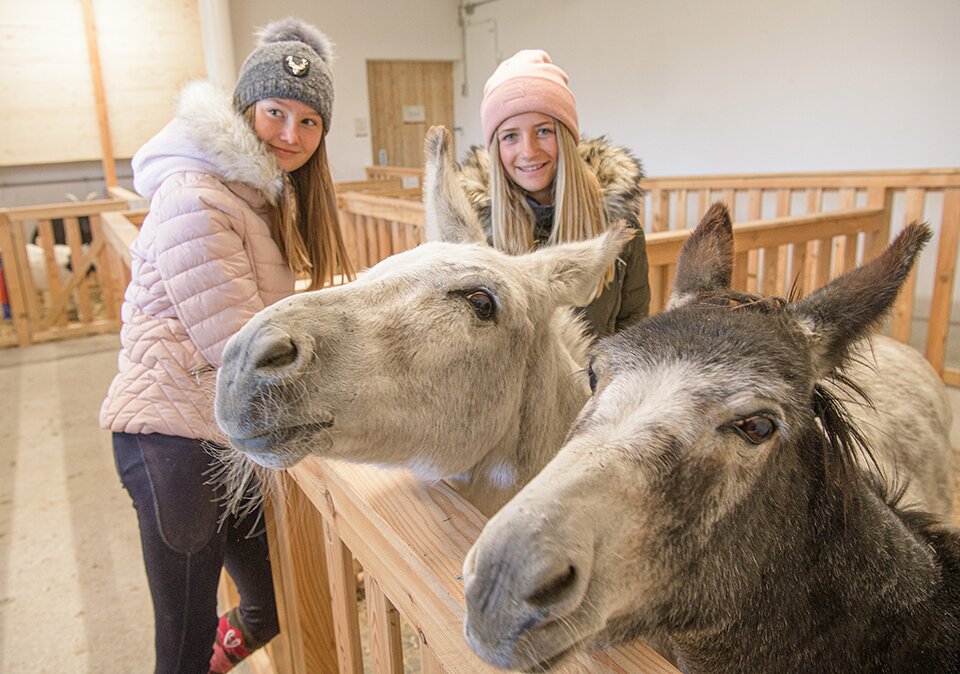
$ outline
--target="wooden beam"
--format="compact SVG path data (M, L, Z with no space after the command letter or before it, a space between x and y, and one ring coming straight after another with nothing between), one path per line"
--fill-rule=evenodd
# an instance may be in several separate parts
M101 144L102 162L105 181L108 189L118 185L115 160L113 150L101 68L93 4L93 0L81 0L83 11L92 81L97 113Z

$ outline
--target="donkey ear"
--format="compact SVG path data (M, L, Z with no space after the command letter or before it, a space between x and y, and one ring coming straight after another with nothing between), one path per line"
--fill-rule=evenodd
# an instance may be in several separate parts
M589 303L606 270L613 264L626 244L635 237L636 231L617 222L602 235L583 241L546 246L528 254L514 258L530 276L543 278L550 299L554 305L584 306Z
M433 126L428 130L425 140L425 167L424 190L426 234L427 240L457 243L487 243L477 216L469 204L458 181L453 155L453 142L451 133L443 126Z
M867 335L871 328L880 321L892 306L920 251L933 234L925 223L915 222L905 228L882 254L870 262L843 275L804 298L789 306L788 310L796 317L811 337L814 347L814 362L821 376L840 365L848 347L856 340Z
M694 231L686 241L679 256L672 293L667 306L668 310L690 302L698 295L708 291L729 288L733 267L733 239L731 219L727 206L721 202L715 202L708 210Z

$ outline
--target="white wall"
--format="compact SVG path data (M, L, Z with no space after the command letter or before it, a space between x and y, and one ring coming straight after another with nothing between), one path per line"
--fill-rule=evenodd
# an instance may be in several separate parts
M952 0L674 0L670 2L623 0L499 0L475 9L467 41L472 110L478 110L483 81L499 60L522 48L543 47L570 76L585 134L603 134L638 151L650 175L960 166L960 2ZM478 115L462 121L467 137L480 140ZM496 21L496 42L490 30L489 20Z
M524 47L544 47L571 76L571 85L578 98L582 129L589 134L605 134L638 152L651 175L960 166L960 0L496 0L475 8L466 31L467 97L460 96L464 69L456 0L196 0L200 5L227 6L237 68L253 46L252 30L275 18L294 13L319 26L334 40L339 57L334 66L336 98L329 146L335 180L357 180L372 161L370 138L354 135L355 119L368 119L366 59L454 59L458 154L480 139L478 110L483 83L501 59ZM0 170L0 201L5 205L62 200L60 184L42 191L42 176L25 175L21 166L13 172ZM38 183L27 196L25 182Z
M366 60L373 59L459 60L461 56L460 34L457 23L457 4L452 0L294 0L276 0L266 3L261 0L233 0L230 4L237 69L255 45L253 31L271 20L289 15L297 16L317 26L333 41L336 58L333 68L335 95L332 126L327 140L334 181L363 179L363 167L374 164L369 135L358 137L355 133L355 120L362 119L369 125L369 110L366 71ZM455 102L455 118L462 119L466 113L459 108L464 102L458 96ZM455 75L454 90L459 91L459 76Z

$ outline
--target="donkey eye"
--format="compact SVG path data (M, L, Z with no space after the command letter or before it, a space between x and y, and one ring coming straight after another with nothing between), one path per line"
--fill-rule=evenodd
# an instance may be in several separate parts
M481 320L488 321L494 319L496 314L496 303L488 292L483 290L476 290L464 295L470 303L477 317Z
M735 420L732 425L742 437L753 444L760 444L772 436L776 429L775 423L767 416L757 415Z
M593 368L592 364L589 364L587 369L588 379L589 385L592 392L596 391L598 380L595 372Z

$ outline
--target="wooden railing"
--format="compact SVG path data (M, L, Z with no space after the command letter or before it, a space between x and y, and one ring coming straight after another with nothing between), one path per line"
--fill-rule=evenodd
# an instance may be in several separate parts
M863 209L882 209L887 218L883 230L869 234L871 242L885 243L908 222L926 219L938 234L921 259L933 259L932 265L920 265L898 300L889 329L893 337L918 347L949 384L960 387L960 369L945 364L954 298L954 278L960 232L960 169L933 169L927 170L675 177L644 179L646 194L640 218L647 232L648 248L657 245L658 233L693 227L712 201L723 200L730 206L735 222L779 222L782 217ZM867 233L832 232L821 229L819 237L793 246L794 240L758 247L736 266L737 280L741 287L752 292L783 295L796 285L802 290L815 287L862 262ZM422 239L423 205L415 202L406 204L369 194L364 197L341 199L341 210L351 247L358 251L354 263L364 268ZM668 295L672 270L668 263L651 269L651 312L661 309ZM368 177L423 174L421 170L403 167L368 167ZM918 318L926 319L926 336L920 335L914 325Z
M33 343L119 330L119 307L126 281L118 275L115 249L107 245L102 223L103 215L129 208L129 202L124 197L101 200L0 209L0 255L3 265L3 279L11 317L1 323L0 346L26 346ZM55 248L54 221L63 222L63 248ZM81 220L89 223L89 239L85 242L81 229ZM69 270L63 263L62 254L58 262L58 252L69 250ZM38 248L31 249L34 231Z
M880 246L915 219L929 221L936 234L896 304L889 330L894 338L917 347L950 386L960 386L960 369L945 362L953 308L957 254L960 241L960 169L931 170L676 177L644 180L647 193L641 220L645 222L650 242L661 232L693 227L712 201L722 200L732 207L735 221L770 221L790 215L822 213L879 208L886 214L882 230L874 233L870 241ZM826 231L820 241L809 240L802 247L781 243L750 255L737 268L746 289L767 294L782 294L796 280L809 291L863 259L865 232L856 239L846 231ZM660 291L654 298L652 310L659 308L669 287L670 265L663 266L651 275L651 284ZM918 316L926 319L926 339L914 329ZM777 279L765 286L763 277ZM929 306L921 306L920 299L929 300Z
M369 166L364 169L368 180L389 179L405 179L416 180L417 184L422 184L423 172L423 168L409 167L385 166Z
M419 659L424 673L492 671L470 652L461 635L464 608L461 570L463 557L484 524L484 517L444 482L427 487L403 472L310 458L278 477L278 485L267 513L282 632L269 646L272 665L277 673L362 673L361 620L357 608L354 559L363 566L370 664L375 672L403 673L403 659ZM813 288L874 254L905 221L919 212L932 221L932 205L918 210L916 192L898 207L896 189L868 185L859 202L837 197L837 211L788 215L783 204L811 196L774 192L775 213L783 217L746 219L735 225L736 286L764 293L784 291L798 279L804 288ZM415 201L348 192L338 195L346 234L362 267L423 240L423 204ZM939 192L939 237L934 248L939 295L932 303L947 310L931 318L929 332L946 336L951 296L960 217L960 197L952 183L925 192ZM664 306L679 248L689 232L675 228L677 210L660 208L661 231L647 233L647 242L655 307ZM637 645L592 653L584 667L590 671L667 672L674 670L645 646ZM909 305L900 304L893 321L895 338L909 338ZM752 204L767 197L749 192L732 195L734 207L755 214ZM401 647L401 621L410 626L420 645L414 653ZM698 218L701 198L687 189L687 197L695 202L682 222ZM960 383L954 370L939 368L947 380ZM826 188L800 188L819 190L817 201L822 204ZM711 190L702 205L720 196ZM774 190L795 189L778 183ZM915 284L904 295L914 296Z
M342 233L354 267L360 269L369 267L395 253L412 248L424 241L424 207L422 201L372 193L346 192L338 195Z
M428 487L403 471L309 458L288 471L272 504L271 555L278 587L283 591L281 623L284 661L275 663L278 672L363 673L354 558L363 566L370 664L374 672L402 674L404 669L400 635L400 614L418 638L417 652L405 654L420 661L423 672L475 674L498 671L479 660L468 647L462 635L464 609L462 560L487 519L444 482ZM586 671L671 673L677 671L642 643L590 654Z

